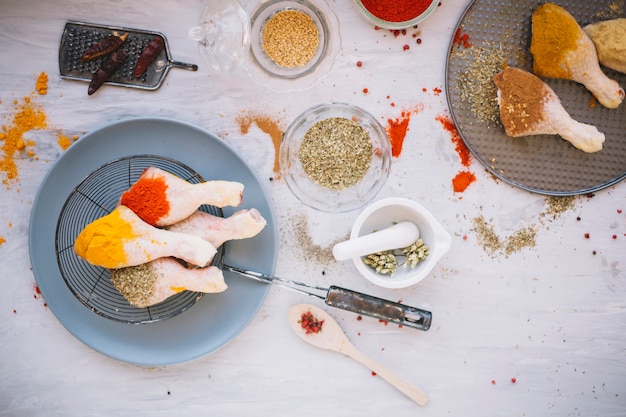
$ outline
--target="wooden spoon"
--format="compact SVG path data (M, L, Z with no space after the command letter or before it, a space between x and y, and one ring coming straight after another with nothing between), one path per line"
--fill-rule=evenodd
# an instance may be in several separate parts
M429 400L428 396L420 389L412 385L391 371L359 351L348 339L336 321L327 313L323 310L312 305L304 304L297 304L290 308L288 315L289 324L298 336L307 342L317 347L342 353L354 359L370 369L404 394L421 406L425 406ZM310 312L316 320L323 321L319 331L307 333L307 330L301 325L303 314Z

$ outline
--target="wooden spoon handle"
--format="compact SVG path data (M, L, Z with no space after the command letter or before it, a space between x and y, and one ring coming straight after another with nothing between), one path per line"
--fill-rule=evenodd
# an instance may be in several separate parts
M352 346L349 348L345 348L342 352L364 365L397 389L419 405L424 406L428 403L429 399L427 395L422 390L408 382L387 368L367 356L354 347Z

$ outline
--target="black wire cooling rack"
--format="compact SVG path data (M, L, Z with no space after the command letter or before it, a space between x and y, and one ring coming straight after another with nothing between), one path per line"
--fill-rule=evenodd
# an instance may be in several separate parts
M78 300L93 312L106 318L120 322L134 324L149 323L163 320L176 316L191 307L202 297L202 293L183 291L158 304L145 308L134 307L125 299L112 283L109 270L95 266L78 257L73 250L75 240L79 233L90 223L114 210L117 205L121 194L129 188L148 167L156 167L169 172L191 183L199 183L205 181L200 175L187 166L177 161L160 156L146 155L140 155L121 158L110 162L95 170L79 183L77 187L70 193L62 209L57 225L55 242L58 266L65 283ZM223 216L222 210L212 206L202 206L200 209L214 215ZM220 248L214 259L220 259L222 248Z

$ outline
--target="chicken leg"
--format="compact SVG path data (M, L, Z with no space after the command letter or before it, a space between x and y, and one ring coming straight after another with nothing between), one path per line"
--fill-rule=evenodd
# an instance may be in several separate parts
M207 241L197 236L168 231L156 228L144 222L130 209L124 206L118 206L113 212L96 220L85 227L78 236L74 245L75 253L79 256L92 264L106 268L118 268L142 264L158 258L172 256L201 267L207 265L212 259L216 252L216 248Z
M551 135L559 135L577 148L589 153L601 150L606 136L597 130L594 126L578 122L570 117L553 90L536 76L521 69L508 67L493 78L498 90L498 101L501 119L507 135L513 137L544 134Z
M114 285L132 306L143 308L159 303L184 290L207 293L215 293L222 292L227 289L222 270L214 266L202 268L187 268L173 258L160 258L145 264L123 268L110 270L111 278Z
M167 226L182 220L194 213L201 205L206 204L218 207L235 206L241 205L244 184L231 181L209 181L196 184L192 184L166 171L151 166L145 170L137 181L126 191L121 195L120 204L128 207L147 223L156 226Z
M197 211L187 218L166 228L168 230L183 233L193 234L202 238L210 242L213 246L218 247L229 240L250 238L258 234L266 226L266 221L261 215L259 211L253 208L240 210L226 218L215 216L205 212Z
M597 99L603 105L608 108L617 108L624 98L624 90L616 81L609 78L603 73L599 65L597 52L593 42L580 26L572 15L561 7L550 3L538 7L532 15L532 31L530 51L533 56L533 72L541 77L569 79L584 85Z
M598 22L585 26L583 29L593 42L596 48L600 64L612 69L626 74L626 18L619 18L617 19L607 20Z

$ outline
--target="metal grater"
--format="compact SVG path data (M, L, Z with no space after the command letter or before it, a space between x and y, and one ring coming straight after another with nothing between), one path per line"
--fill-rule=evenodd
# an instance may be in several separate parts
M106 56L85 62L79 62L79 58L90 46L114 32L121 34L128 33L128 39L120 46L127 54L126 60L109 79L106 84L152 90L158 89L170 68L176 67L194 71L198 69L197 65L179 62L172 59L167 41L164 35L158 32L112 26L98 25L75 21L68 21L65 26L59 47L59 68L61 78L87 81L91 81L93 75L98 69L106 58ZM163 50L144 74L139 78L134 77L133 71L139 57L143 50L154 37L161 37L165 46Z

